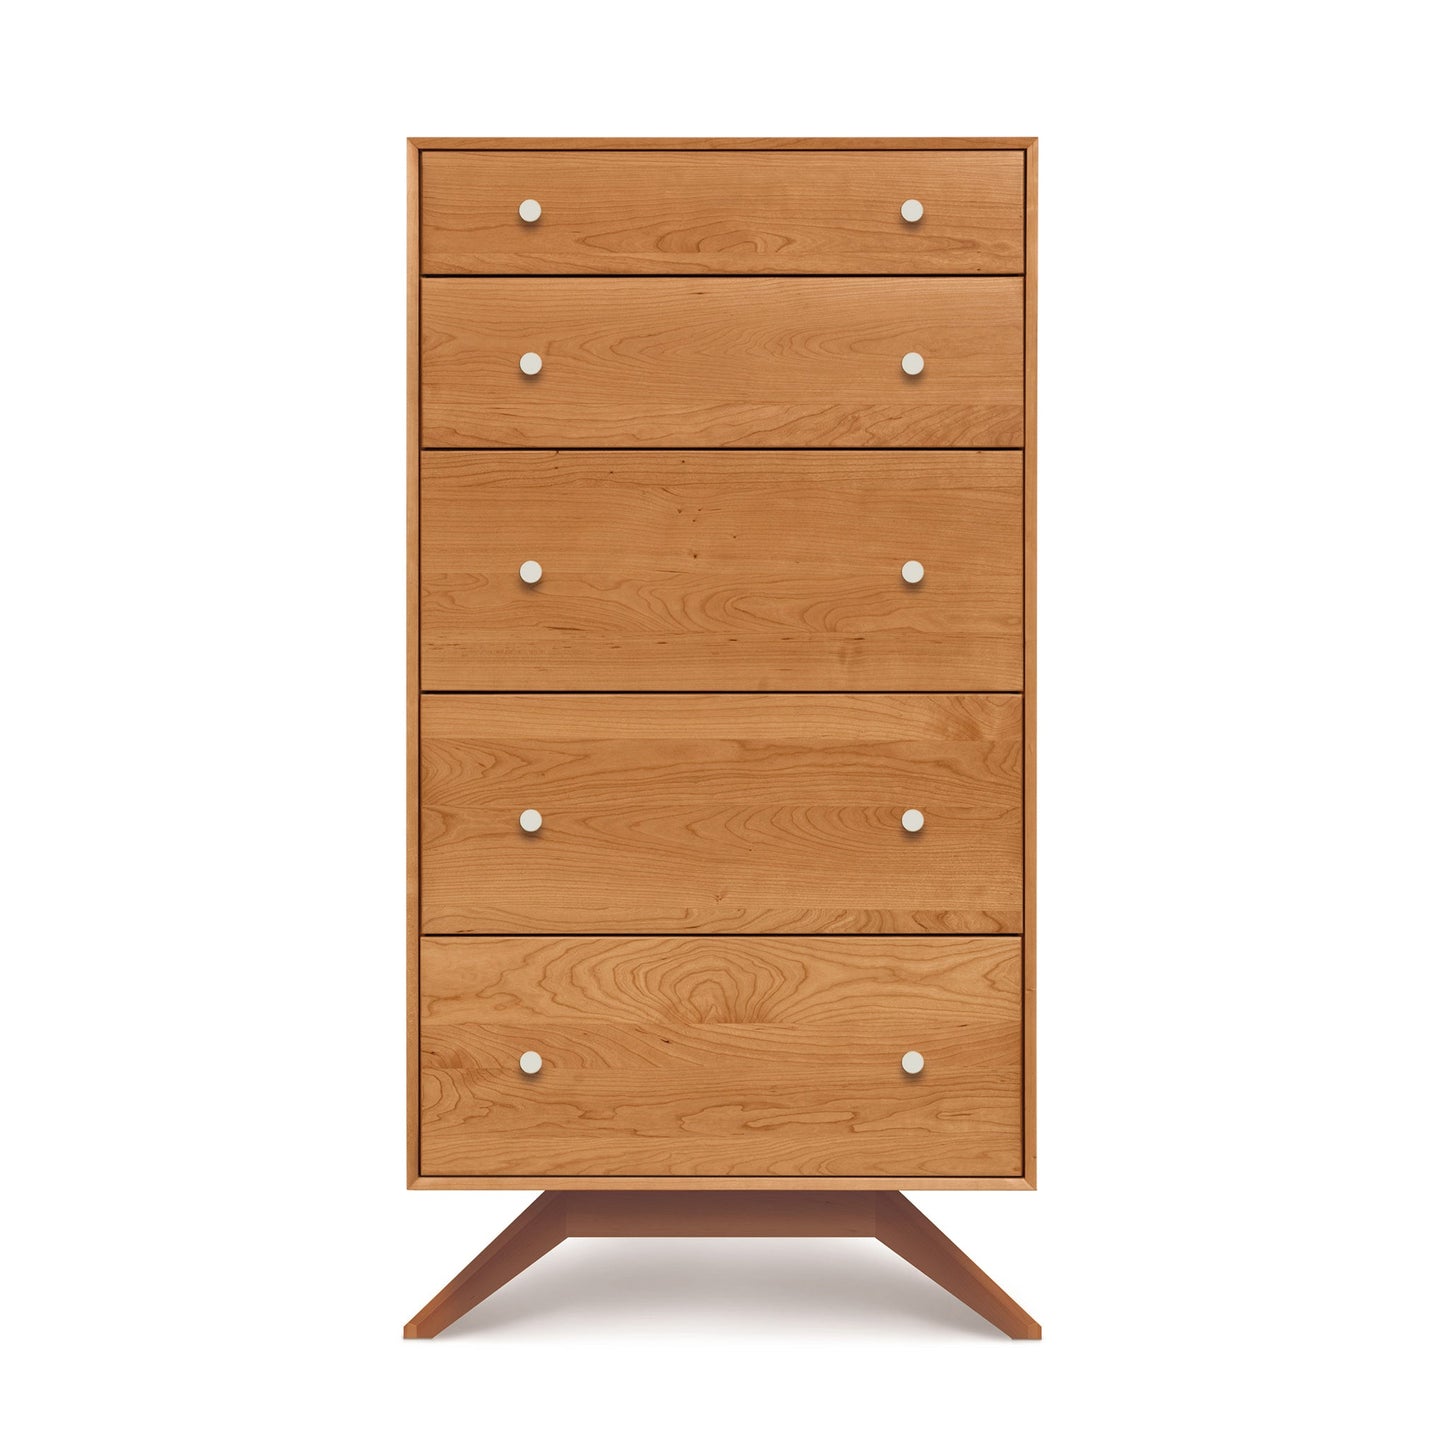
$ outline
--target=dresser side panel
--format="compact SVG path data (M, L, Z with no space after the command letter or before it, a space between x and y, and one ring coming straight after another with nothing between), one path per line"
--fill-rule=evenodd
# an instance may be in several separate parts
M420 1172L419 1095L419 900L420 896L419 859L419 659L420 438L419 433L419 283L420 172L418 147L409 141L407 152L406 433L405 437L407 485L406 522L406 804L406 1121L408 1185L414 1184Z

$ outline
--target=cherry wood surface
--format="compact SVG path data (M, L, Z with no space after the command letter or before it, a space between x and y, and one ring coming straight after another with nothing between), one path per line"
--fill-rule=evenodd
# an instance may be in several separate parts
M545 1174L522 1176L457 1175L417 1175L408 1179L408 1187L420 1191L505 1191L563 1189L579 1193L611 1193L623 1186L641 1192L658 1191L744 1193L762 1190L803 1193L825 1191L853 1192L885 1189L924 1192L1032 1192L1036 1185L1024 1175L824 1176L677 1175L629 1176L624 1180L611 1176Z
M1023 972L1023 1173L1018 1176L899 1176L876 1180L840 1176L833 1179L727 1176L710 1185L706 1177L653 1177L628 1180L632 1190L739 1194L768 1188L815 1195L826 1190L866 1194L871 1188L1032 1189L1035 1177L1034 932L1035 855L1034 830L1036 697L1034 684L1036 649L1034 557L1037 474L1035 401L1037 372L1038 148L1033 138L758 138L739 139L497 138L433 138L408 141L407 448L408 488L408 804L407 1051L407 1176L410 1186L426 1189L522 1188L561 1184L578 1193L616 1190L618 1181L588 1177L429 1175L419 1173L420 881L422 863L416 800L421 764L420 685L420 463L425 462L421 416L421 318L423 282L421 278L421 167L436 158L422 152L491 152L491 160L529 151L521 160L568 159L557 152L589 152L589 164L604 165L618 158L650 159L649 152L670 153L665 159L690 161L688 153L739 152L733 159L771 160L771 153L789 153L792 160L839 159L827 152L881 153L886 163L908 159L901 152L1016 152L1024 166L1024 258L1021 306L1021 421L1015 446L1024 468L1022 518L1024 533L1022 727L1022 877L1020 918ZM713 445L682 437L678 446ZM857 445L875 447L871 433ZM609 438L603 446L628 445ZM636 445L654 447L652 438Z
M1021 920L1021 704L1015 694L774 694L425 695L421 707L422 929L424 933L1018 933ZM543 814L540 832L522 832L518 818L529 808ZM900 820L908 808L924 813L923 831L907 833Z
M404 1339L432 1338L568 1238L566 1195L546 1192L536 1199L403 1328Z
M1023 280L1016 277L928 278L432 278L421 279L421 440L424 447L832 446L1019 447L1024 425ZM900 360L911 351L924 356L924 371L905 375ZM539 374L524 375L518 360L531 351L543 358Z
M600 159L596 154L438 151L422 157L421 267L426 274L1017 274L1023 271L1023 153L1016 151L849 154L638 152ZM924 217L910 224L899 213L908 198L922 202ZM525 223L517 209L528 198L542 205L541 219Z
M1018 452L865 451L704 451L426 452L421 465L421 683L429 691L575 690L1017 691L1022 684L1022 462ZM544 566L540 583L524 584L517 570L529 558ZM924 562L924 581L907 584L899 570L910 558Z
M543 1193L531 1205L404 1326L405 1339L433 1338L569 1237L874 1237L1008 1337L1018 1340L1039 1340L1043 1334L1037 1322L902 1195L884 1190L806 1194L763 1191L744 1194L618 1191L589 1195L560 1189Z
M1035 137L1000 137L916 138L912 137L806 138L788 137L766 138L594 138L509 138L409 137L407 147L418 150L549 151L798 151L1021 150L1027 150L1037 145Z
M420 570L420 511L419 362L419 152L409 145L407 153L407 253L406 346L407 355L405 424L406 466L406 518L405 715L406 719L405 798L406 877L405 890L406 1008L405 1033L406 1069L406 1153L408 1183L419 1175L419 957L420 915L419 854L419 749L420 657L419 618Z
M875 1198L875 1236L894 1252L921 1271L1010 1338L1033 1340L1042 1339L1042 1327L967 1255L900 1193L879 1193Z
M518 1175L1011 1175L1021 1170L1021 968L1017 938L552 938L424 939L422 946L422 1168L424 1173ZM911 1049L925 1057L921 1074L906 1074L899 1061ZM541 1055L541 1072L525 1075L517 1062L529 1049Z
M743 1197L714 1188L698 1192L667 1191L657 1192L615 1187L606 1193L566 1190L566 1226L569 1237L707 1237L742 1238L765 1237L870 1237L876 1233L877 1200L872 1192L825 1191L808 1193L766 1189Z
M1036 1175L1036 1061L1037 859L1036 839L1038 766L1036 744L1038 709L1037 672L1037 503L1038 481L1037 436L1038 309L1038 146L1031 140L1025 151L1026 173L1025 390L1024 487L1023 506L1024 548L1023 606L1024 618L1023 659L1024 756L1023 767L1024 807L1023 910L1022 934L1024 981L1024 1177L1032 1188Z

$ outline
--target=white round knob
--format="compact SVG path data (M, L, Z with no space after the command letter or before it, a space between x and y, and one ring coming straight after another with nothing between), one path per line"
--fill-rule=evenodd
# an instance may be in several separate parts
M908 352L902 359L901 365L904 373L910 376L920 375L924 368L924 359L918 352Z
M525 560L519 568L519 575L522 581L529 585L533 585L541 580L543 573L541 565L536 560Z
M901 1066L905 1073L915 1075L921 1073L924 1067L924 1056L918 1051L911 1050L902 1055Z
M529 1050L523 1053L519 1059L519 1066L523 1073L530 1075L536 1075L542 1068L542 1058L537 1052ZM919 1069L922 1065L921 1057L914 1055L910 1057L919 1057Z
M528 833L535 833L540 830L543 821L541 813L534 809L527 809L522 812L519 819L519 823L522 830Z
M542 208L537 200L528 198L522 201L518 208L518 214L522 221L529 224L534 223L541 218Z
M903 813L901 821L903 828L910 833L917 833L923 829L925 821L923 813L919 809L910 808Z
M536 352L527 352L520 359L520 368L524 375L533 376L539 373L542 368L542 358Z
M900 212L904 222L915 223L922 219L924 212L923 204L918 199L908 199L902 204Z
M923 580L925 573L924 565L916 560L909 560L902 565L901 572L902 579L909 584L917 584Z

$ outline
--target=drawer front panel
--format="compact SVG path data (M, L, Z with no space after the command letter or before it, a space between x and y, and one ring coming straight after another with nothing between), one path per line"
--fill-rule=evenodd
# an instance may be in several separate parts
M806 155L617 155L425 153L421 162L421 267L424 274L888 274L1018 274L1024 270L1024 185L1021 151ZM900 212L909 199L922 203L922 216L911 223ZM536 201L541 212L530 222L519 213L525 201Z
M1017 695L576 694L536 696L425 696L421 708L422 931L429 934L655 932L1017 933L1022 921L1021 699ZM922 830L907 831L907 810L921 812ZM535 811L542 826L525 832L521 815Z
M1018 939L571 938L425 939L421 955L421 1168L434 1175L545 1175L1010 1176L1022 1172L1022 998ZM910 1076L900 1064L910 1050L922 1054L922 1071ZM518 1064L527 1051L540 1055L540 1070L528 1075Z
M803 690L1010 691L1022 687L1022 460L1016 452L580 452L432 452L423 455L421 482L421 678L426 690ZM924 580L910 585L900 573L910 559L924 564ZM518 575L526 560L541 564L541 580L529 585Z
M1023 283L1019 278L958 279L426 279L421 282L421 440L424 447L828 446L1019 447L1023 439ZM911 353L924 359L921 374L907 375L901 363ZM530 355L541 367L527 375L520 363Z

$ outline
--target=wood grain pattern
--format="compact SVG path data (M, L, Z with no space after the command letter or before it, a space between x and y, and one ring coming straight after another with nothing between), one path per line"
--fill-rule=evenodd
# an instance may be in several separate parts
M879 152L886 163L908 159L900 151L1014 151L1023 162L1025 177L1025 255L1021 287L1019 440L1024 472L1020 522L1024 532L1023 653L1020 766L1022 801L1019 925L1022 929L1023 1025L1021 1048L1023 1070L1022 1173L1002 1175L777 1176L736 1174L721 1176L657 1175L623 1180L601 1176L418 1174L416 1021L419 882L417 688L420 683L414 653L419 602L415 502L417 452L420 447L418 325L415 313L408 316L408 864L408 1169L413 1187L428 1189L545 1188L561 1185L573 1191L614 1191L622 1184L632 1191L728 1191L740 1196L759 1190L784 1190L816 1195L819 1190L865 1192L877 1189L1032 1189L1035 1172L1034 928L1035 862L1034 823L1035 798L1036 530L1037 144L1031 137L978 139L835 138L659 139L419 139L408 144L408 304L419 304L416 280L419 264L418 168L430 162L420 151L490 152L490 159L529 160L570 160L557 152L591 152L590 164L604 166L619 158L650 160L649 152L670 153L661 159L688 162L687 152L738 151L771 165L770 150L795 159L849 162L858 158L826 152ZM683 431L676 446L738 445L697 440ZM628 446L624 426L599 446ZM857 445L876 444L871 434ZM659 445L651 437L635 445ZM820 440L802 445L834 445Z
M576 694L539 696L424 696L422 703L422 924L424 933L735 932L1018 933L1021 921L1021 704L1017 695ZM905 834L899 820L910 806L925 812L923 832ZM543 813L542 831L523 834L517 820L526 808Z
M579 452L426 452L422 458L421 675L425 690L788 690L1009 691L1022 686L1022 462L1016 452ZM543 563L542 582L529 586L518 578L518 565L529 557ZM914 557L928 569L921 585L904 583L899 566Z
M422 267L425 274L1017 274L1023 270L1023 152L999 151L797 155L785 153L626 153L622 154L434 152L423 157ZM518 205L528 197L542 203L542 218L530 224L519 219ZM904 222L899 207L912 197L926 208L920 222Z
M424 1173L666 1175L1018 1174L1020 1166L1021 969L1018 939L858 939L424 939L422 955L422 1160ZM921 1076L904 1075L898 1061L908 1049L919 1049L928 1061ZM540 1074L522 1075L516 1060L529 1048L544 1058Z
M1018 447L1023 437L1023 281L1019 278L659 278L422 279L422 445L430 447L829 446ZM544 358L540 375L524 376L517 362L529 350ZM926 358L922 375L906 376L899 362L911 350Z

